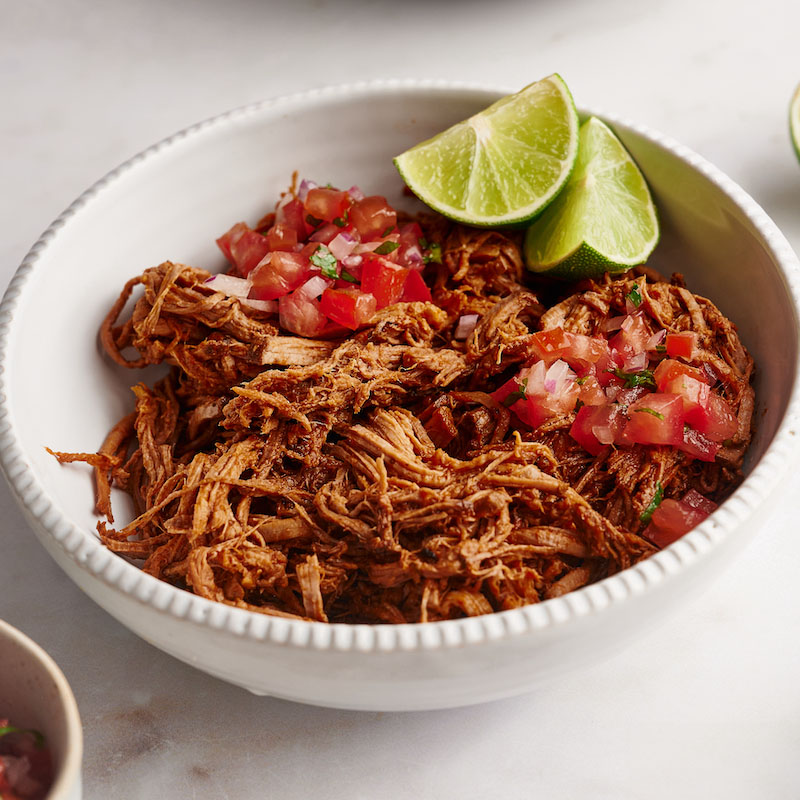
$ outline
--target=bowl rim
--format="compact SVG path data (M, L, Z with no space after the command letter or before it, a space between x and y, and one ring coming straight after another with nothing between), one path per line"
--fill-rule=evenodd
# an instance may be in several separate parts
M56 686L59 701L64 711L66 723L66 747L63 760L53 779L47 798L66 798L80 780L83 750L83 740L82 727L77 703L71 688L63 672L51 656L38 644L27 635L4 620L0 619L0 640L6 640L15 643L34 661L44 667Z
M229 125L250 116L278 114L288 106L305 107L328 101L350 101L388 93L446 94L456 92L484 95L489 103L512 90L482 84L447 80L390 79L339 84L265 99L218 114L172 134L126 160L90 186L55 219L33 245L12 278L0 304L0 466L19 504L30 514L30 522L53 541L65 557L115 591L174 619L183 619L239 638L304 649L371 652L449 649L523 635L562 626L655 590L731 538L787 471L793 459L793 429L800 417L800 355L795 361L793 385L784 414L767 449L738 488L709 518L669 547L627 569L566 595L510 610L454 620L401 624L360 624L330 623L275 617L209 600L144 573L141 569L105 548L94 534L77 526L62 514L39 481L16 436L10 402L8 371L15 311L42 253L57 241L58 231L107 185L166 150L213 128ZM800 320L800 263L788 241L764 210L735 182L691 149L652 129L621 116L582 107L581 113L596 115L625 128L673 154L712 183L738 207L758 233L783 278L796 316Z

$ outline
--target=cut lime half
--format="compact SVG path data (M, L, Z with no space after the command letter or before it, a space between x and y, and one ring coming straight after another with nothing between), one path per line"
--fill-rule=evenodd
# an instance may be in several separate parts
M575 167L565 188L526 233L524 251L526 265L533 271L574 280L625 270L645 262L658 242L659 230L655 207L646 182L627 150L606 124L592 116L580 127L580 148Z
M799 85L793 96L790 106L790 133L795 152L800 161L800 87Z
M470 225L483 227L521 224L532 219L546 207L564 186L574 165L578 150L578 117L570 92L560 76L552 75L494 103L486 109L417 145L395 158L394 163L409 188L426 204L447 217Z

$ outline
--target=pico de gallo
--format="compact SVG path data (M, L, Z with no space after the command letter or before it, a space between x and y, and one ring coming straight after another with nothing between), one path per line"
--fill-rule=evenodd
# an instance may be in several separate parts
M226 294L238 296L257 309L278 313L281 327L300 336L317 337L362 327L379 310L397 302L429 301L432 296L421 274L427 262L439 259L439 247L424 240L422 229L416 222L399 223L396 210L380 195L367 196L356 186L343 190L303 180L296 192L286 193L261 229L252 229L244 222L237 223L216 241L236 273L215 276L208 283Z
M561 327L536 332L530 336L533 359L492 394L493 399L509 408L521 423L535 430L556 417L576 413L568 433L590 456L598 456L610 447L671 446L700 461L713 462L722 445L738 431L738 420L731 406L715 389L717 379L712 370L691 364L698 347L696 332L668 332L665 328L655 331L636 301L642 301L636 284L629 297L625 315L607 320L602 331L592 336L573 333ZM704 519L717 505L692 489L683 499L664 499L657 494L641 519L649 524L645 534L662 547L677 539Z
M52 783L53 769L51 754L45 743L43 735L37 731L29 729L23 729L10 725L8 719L0 719L0 799L25 799L44 798Z

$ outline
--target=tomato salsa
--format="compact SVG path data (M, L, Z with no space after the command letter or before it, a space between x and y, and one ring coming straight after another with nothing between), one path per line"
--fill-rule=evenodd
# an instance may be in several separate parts
M52 783L53 777L53 768L51 755L42 735L35 730L23 729L10 725L8 719L0 719L0 799L25 799L44 798Z
M671 446L700 461L713 462L723 444L737 433L738 419L728 402L715 390L716 376L690 363L698 346L696 332L669 333L663 328L653 333L642 309L629 300L626 315L607 320L603 331L592 336L573 333L557 327L531 334L531 350L534 356L520 371L491 394L494 400L508 407L523 424L535 430L556 417L576 412L568 434L591 456L598 456L610 447L626 448L634 445ZM703 520L717 506L692 489L682 500L656 498L647 514L647 536L663 548Z
M238 288L252 304L266 311L278 311L281 328L301 336L318 337L344 329L355 330L368 322L377 311L397 302L431 301L431 293L420 274L425 264L436 257L436 247L426 242L418 222L399 222L397 213L381 195L365 196L356 185L346 191L304 180L296 193L290 191L279 202L274 213L253 230L244 222L238 223L218 239L217 243L238 277L245 280ZM228 276L223 276L221 286L232 287Z

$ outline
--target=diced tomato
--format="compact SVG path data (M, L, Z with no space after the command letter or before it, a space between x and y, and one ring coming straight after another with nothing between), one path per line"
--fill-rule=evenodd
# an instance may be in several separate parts
M279 315L280 325L286 330L305 337L316 337L322 334L328 324L328 320L322 312L319 302L302 292L294 292L280 297L279 302Z
M560 327L537 332L530 336L530 348L536 359L541 360L548 364L560 358L565 351L570 345L570 341L567 333Z
M595 376L590 375L583 378L579 386L579 393L578 398L585 406L598 406L606 404L608 399L600 384Z
M614 402L619 404L625 408L632 405L645 396L650 394L646 387L639 386L637 387L623 387L618 389L613 393L609 390L609 394L614 394Z
M385 198L381 196L368 196L352 205L349 214L349 221L358 231L363 241L374 240L389 234L397 225L397 214L389 205Z
M233 265L233 256L231 252L231 241L235 236L236 240L240 237L242 232L248 229L247 223L239 222L234 225L224 234L215 240L218 246L228 261Z
M667 547L692 529L707 517L708 513L685 502L667 498L662 501L653 513L650 524L645 531L645 535L661 548Z
M310 242L328 244L340 234L341 229L336 225L332 223L325 223L314 230L309 239Z
M527 425L531 425L528 415L528 407L520 377L515 376L507 381L491 394L492 399L496 402L508 408L518 416L521 421ZM509 397L515 393L516 400L509 401Z
M692 457L702 461L713 462L720 447L718 443L714 442L695 429L688 426L684 428L683 437L683 441L677 447Z
M282 225L294 230L296 233L298 242L304 241L312 229L305 220L307 215L301 201L297 197L292 199L278 206L276 210L275 225Z
M608 344L616 362L619 366L623 366L630 359L646 351L648 341L651 335L643 316L641 313L634 313L626 317L619 332L609 340Z
M691 507L703 512L708 515L718 508L716 503L702 495L694 489L689 489L682 499L683 503Z
M661 382L660 391L681 396L684 406L685 420L691 424L693 414L703 414L710 401L711 389L705 382L681 371L672 378Z
M399 227L398 234L399 247L396 253L396 260L400 264L413 269L422 269L424 266L424 260L422 248L420 243L423 233L419 223L407 223Z
M431 302L432 298L430 290L419 272L412 269L408 273L400 300L404 302L411 302L424 301Z
M377 309L377 303L375 297L371 294L352 289L326 289L322 295L320 308L323 314L335 322L353 330L369 321Z
M721 442L734 436L738 429L738 420L730 406L722 397L711 391L706 404L693 410L687 415L686 420L691 426L714 442Z
M606 447L617 441L626 423L626 418L621 406L615 404L607 404L600 406L583 406L578 412L568 433L591 455L596 456Z
M372 294L377 302L377 308L381 309L399 301L403 293L407 278L410 274L408 269L400 267L380 257L370 255L364 259L362 266L361 283L362 291Z
M308 261L302 254L282 251L274 251L259 264L251 273L252 286L249 297L260 300L268 300L280 298L304 283L310 272L310 266Z
M607 341L601 337L592 337L585 335L570 333L568 335L569 345L561 357L577 370L589 370L595 368L600 364L604 364L610 360L610 349Z
M0 757L0 798L5 799L15 799L19 797L15 793L14 789L11 785L6 772L2 757Z
M681 332L679 333L667 333L665 343L667 355L671 357L680 357L689 360L693 358L697 344L697 334L694 332Z
M666 387L670 385L673 381L681 376L687 376L704 383L707 383L705 374L702 370L672 359L664 359L659 363L654 372L654 377L659 392L667 392Z
M244 223L237 223L217 240L217 244L230 262L235 266L237 273L243 277L247 277L252 269L256 267L269 251L269 245L266 237L251 229Z
M519 392L523 392L519 376L515 376L509 379L496 390L491 393L491 398L496 402L503 405L507 405L506 400L511 393Z
M683 427L684 419L682 399L678 395L657 393L649 393L628 407L628 420L623 433L623 440L627 442L651 445L665 445L680 446L683 442Z
M292 227L284 223L275 224L267 231L266 235L269 251L279 250L284 251L292 251L298 242L298 235L296 230Z
M349 206L350 201L346 192L330 188L312 188L308 191L304 205L306 212L316 219L327 222L331 222L337 218L342 219Z

